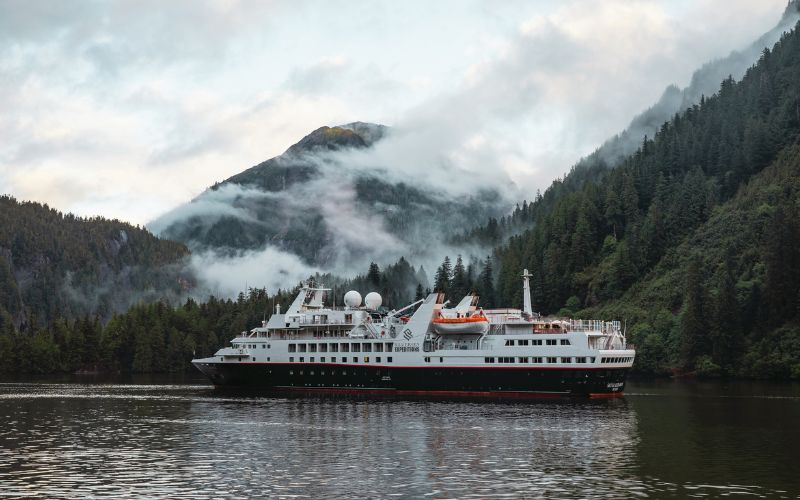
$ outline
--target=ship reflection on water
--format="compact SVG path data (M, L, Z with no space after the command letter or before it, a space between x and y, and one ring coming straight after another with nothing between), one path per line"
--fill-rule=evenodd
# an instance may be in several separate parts
M677 394L631 388L628 398L602 401L566 400L518 403L317 398L276 398L229 395L201 385L93 385L0 383L0 483L3 495L53 497L76 496L180 496L214 498L237 496L365 497L485 497L489 496L618 497L639 493L657 497L703 494L742 493L771 496L800 491L790 464L774 461L771 479L760 474L773 457L790 457L799 444L797 431L785 430L781 440L770 434L755 405L797 421L799 400L795 391L784 397L765 400L699 397L681 388ZM729 440L745 424L771 442L771 448L745 448L746 458ZM721 411L732 415L722 421L731 429L714 431L714 415ZM703 470L714 470L713 476L703 475Z

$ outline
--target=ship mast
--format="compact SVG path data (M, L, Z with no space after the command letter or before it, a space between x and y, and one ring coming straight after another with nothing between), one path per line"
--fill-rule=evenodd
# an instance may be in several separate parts
M526 268L521 276L522 276L524 285L523 290L524 290L523 303L523 312L528 315L532 316L533 312L532 309L530 289L529 278L533 276Z

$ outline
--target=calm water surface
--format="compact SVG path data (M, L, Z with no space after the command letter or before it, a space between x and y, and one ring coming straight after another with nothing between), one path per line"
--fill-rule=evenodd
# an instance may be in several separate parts
M589 497L755 497L796 498L800 493L800 386L747 383L728 384L666 381L629 384L625 399L608 401L546 401L519 403L393 401L237 396L216 391L199 379L174 383L0 382L0 497L187 497L210 498L263 496L306 497Z

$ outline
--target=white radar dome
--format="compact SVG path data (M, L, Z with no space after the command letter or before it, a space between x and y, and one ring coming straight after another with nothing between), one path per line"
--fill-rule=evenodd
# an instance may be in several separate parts
M381 295L376 292L371 292L366 295L365 300L365 304L368 309L372 310L376 310L380 307L382 303L382 299Z
M362 298L359 292L354 290L352 290L347 292L344 296L344 302L346 306L351 308L355 308L361 306Z

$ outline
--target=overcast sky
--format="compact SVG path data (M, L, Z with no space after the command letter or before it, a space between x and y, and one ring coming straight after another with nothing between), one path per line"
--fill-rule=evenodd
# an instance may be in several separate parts
M207 186L280 153L316 127L361 120L408 129L434 127L440 131L442 154L452 159L500 169L526 193L547 186L577 160L624 127L634 115L655 102L668 84L687 85L692 72L705 62L745 46L778 23L787 0L709 0L373 1L96 1L0 0L0 191L84 215L104 215L142 224L198 194Z

